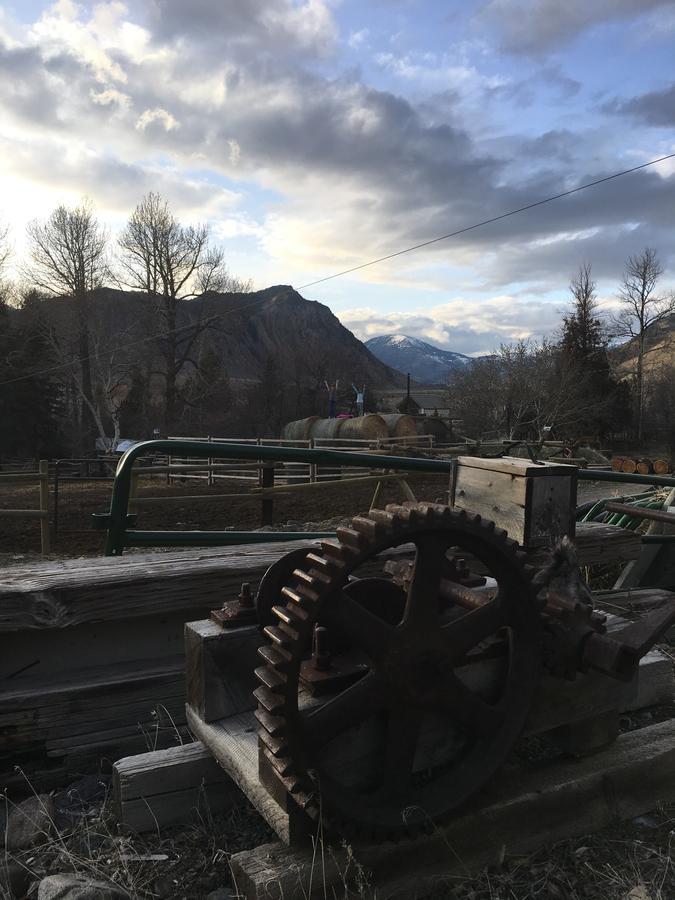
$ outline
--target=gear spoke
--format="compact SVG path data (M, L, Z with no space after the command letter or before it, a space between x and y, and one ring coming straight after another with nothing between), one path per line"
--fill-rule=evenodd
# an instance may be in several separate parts
M402 626L408 630L429 631L437 628L439 619L439 597L441 581L445 567L445 555L448 545L447 539L436 533L429 533L417 537L415 542L417 550L412 577L407 597Z
M494 633L501 627L506 624L504 605L502 597L499 593L495 599L473 610L443 626L441 630L445 645L452 659L456 661L465 655L479 643Z
M332 602L326 604L321 616L321 621L329 627L334 628L343 636L348 638L354 645L364 650L373 661L377 661L386 649L394 630L392 626L368 610L345 592L341 590Z
M303 717L304 733L314 749L318 749L345 730L360 723L376 709L381 698L381 681L374 672L370 672L357 682L328 701L321 707L312 711Z
M438 696L440 707L453 719L474 733L482 737L488 737L499 729L504 720L503 713L499 707L490 705L477 694L469 689L456 675L448 673L439 689Z
M396 707L389 711L385 731L382 785L380 790L390 797L403 794L409 786L422 723L423 712L419 709L408 707Z

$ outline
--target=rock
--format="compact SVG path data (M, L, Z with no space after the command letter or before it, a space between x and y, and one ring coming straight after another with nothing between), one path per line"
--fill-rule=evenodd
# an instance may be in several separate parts
M37 896L37 900L130 900L131 895L119 886L112 883L94 879L84 875L69 873L46 876L40 882Z
M634 887L626 894L624 896L624 900L652 900L651 896L644 884L639 884Z
M6 825L6 850L11 852L27 849L46 840L53 826L53 805L50 795L40 794L29 798L17 805L10 807Z
M207 894L205 900L234 900L235 896L230 888L221 887Z

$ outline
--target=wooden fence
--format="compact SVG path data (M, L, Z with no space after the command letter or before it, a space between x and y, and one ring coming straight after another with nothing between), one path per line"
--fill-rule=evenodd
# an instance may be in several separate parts
M32 518L40 520L41 540L41 549L42 555L47 555L50 551L49 510L49 473L47 460L39 460L39 471L24 472L0 473L0 486L7 484L33 484L37 482L35 486L39 488L39 508L23 509L14 509L0 508L0 517L9 518Z

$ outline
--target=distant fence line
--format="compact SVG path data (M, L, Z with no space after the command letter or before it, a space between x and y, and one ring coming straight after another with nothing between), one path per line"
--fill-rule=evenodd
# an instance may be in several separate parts
M27 509L23 508L17 509L0 508L0 517L9 518L31 518L40 520L41 548L42 555L47 555L50 551L49 500L49 466L47 460L39 460L38 471L23 472L0 473L0 485L11 484L26 484L33 485L39 489L39 507Z

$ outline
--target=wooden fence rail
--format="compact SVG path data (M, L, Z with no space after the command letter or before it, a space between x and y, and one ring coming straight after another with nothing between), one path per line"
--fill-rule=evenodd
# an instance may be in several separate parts
M27 473L0 473L0 486L4 484L36 484L39 489L39 508L23 509L12 509L0 508L0 517L11 518L34 518L40 520L41 542L41 552L43 556L50 553L49 508L49 476L47 460L39 460L39 471Z

